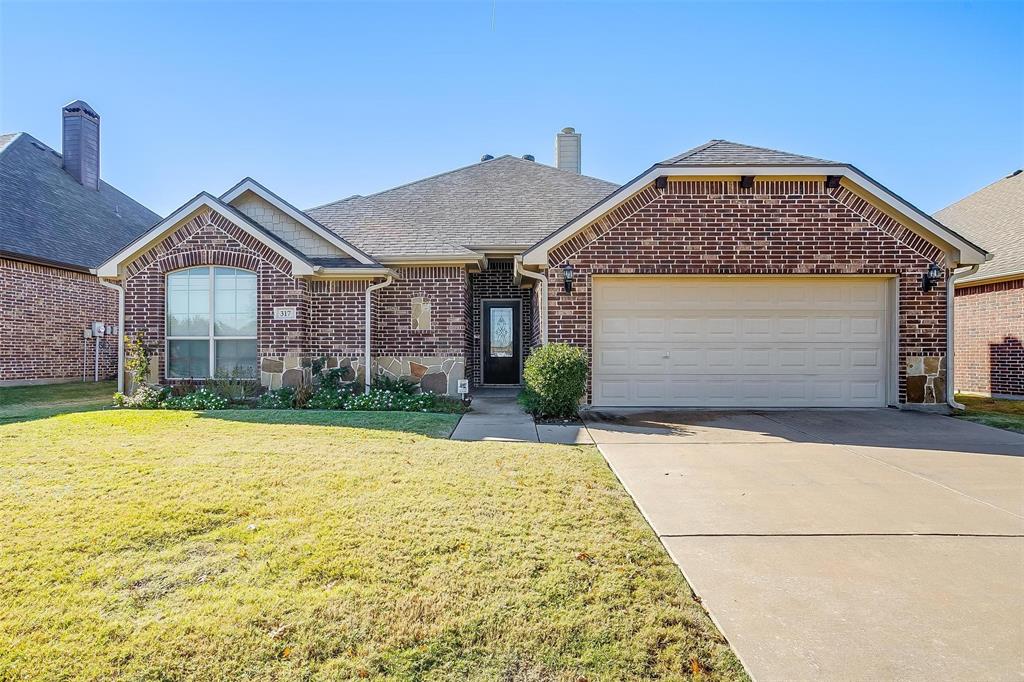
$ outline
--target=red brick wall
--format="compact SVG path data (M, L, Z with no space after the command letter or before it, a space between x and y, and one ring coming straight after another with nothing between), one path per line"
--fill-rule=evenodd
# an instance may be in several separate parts
M390 285L373 292L373 312L374 356L415 356L464 357L466 345L466 328L467 274L462 267L446 266L410 267L397 269L398 278ZM412 301L413 297L422 297L431 304L431 328L427 330L413 330L411 322Z
M573 343L591 351L590 276L597 274L894 274L899 276L900 338L900 402L906 401L906 356L945 356L945 281L927 294L920 291L920 275L933 260L944 264L939 250L844 187L826 190L822 181L756 181L753 188L743 190L735 180L670 181L666 190L658 190L651 185L549 253L549 340ZM562 287L560 265L571 261L577 273L572 294L565 294Z
M81 379L83 370L83 330L96 320L109 325L117 325L117 293L98 284L98 279L92 275L0 258L0 325L4 331L0 338L0 381L46 380L70 378ZM117 349L117 335L101 340L100 375L105 379L116 375ZM91 381L94 375L94 347L91 339L88 348L87 377Z
M488 264L488 268L482 272L468 274L471 285L471 319L472 339L467 360L467 374L474 386L478 386L483 382L481 361L482 321L483 299L512 299L521 301L521 353L524 360L528 352L532 335L533 304L530 289L525 289L515 285L513 277L513 261L509 259L492 260Z
M364 322L365 292L370 281L312 281L310 285L309 352L315 356L339 356L362 357L365 343Z
M161 380L165 379L164 327L165 323L165 278L167 273L186 267L217 265L241 268L258 273L258 345L260 357L282 357L289 353L302 353L306 345L306 333L309 316L309 283L289 276L290 264L280 255L220 215L207 210L200 213L126 267L125 285L126 295L125 329L130 335L144 329L148 343L155 344L160 355L159 372ZM274 306L297 306L297 321L273 321Z
M1017 280L963 287L956 290L954 302L955 356L954 370L956 390L980 393L1024 396L1024 277Z

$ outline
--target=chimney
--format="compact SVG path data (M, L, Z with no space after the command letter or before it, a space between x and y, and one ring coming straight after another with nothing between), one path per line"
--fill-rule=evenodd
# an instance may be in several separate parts
M555 148L555 166L560 169L569 171L577 174L581 174L581 135L571 127L566 127L556 135Z
M62 147L63 168L82 185L94 190L98 190L99 178L99 137L100 117L88 104L80 100L76 100L63 107Z

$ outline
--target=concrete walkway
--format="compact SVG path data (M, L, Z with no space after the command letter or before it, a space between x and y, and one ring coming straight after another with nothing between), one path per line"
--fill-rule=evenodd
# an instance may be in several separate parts
M546 424L535 425L533 417L523 411L516 401L519 389L479 389L473 392L472 411L462 416L450 439L467 441L534 442L572 444L591 444L593 441L582 423L568 425Z
M709 411L595 411L584 417L590 434L755 680L849 680L1024 679L1024 436L942 416L884 410Z

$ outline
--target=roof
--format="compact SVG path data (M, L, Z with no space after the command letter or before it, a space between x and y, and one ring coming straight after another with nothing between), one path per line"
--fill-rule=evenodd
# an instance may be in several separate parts
M982 245L994 254L993 260L980 266L977 273L958 279L957 284L1024 274L1024 173L1019 170L1009 176L1005 177L935 213L935 218L955 229L973 241Z
M525 248L564 224L615 190L616 184L507 155L447 172L368 196L349 198L307 210L308 215L354 245L377 258L397 258L405 256L474 257L491 246Z
M720 139L714 139L662 162L666 165L695 166L760 165L810 165L835 164L836 162L818 158L794 154L777 150L746 145Z
M94 268L161 219L161 217L102 180L97 191L82 185L63 169L61 155L27 133L0 135L0 252L11 256L83 270Z

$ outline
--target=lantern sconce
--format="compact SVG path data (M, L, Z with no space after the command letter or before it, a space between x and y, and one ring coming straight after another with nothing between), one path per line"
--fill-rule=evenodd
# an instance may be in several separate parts
M574 269L571 263L566 263L562 265L562 273L563 285L565 293L572 293L573 282L575 274Z
M923 292L930 292L935 286L941 278L942 274L942 270L937 264L933 262L929 266L927 271L922 275L921 282L921 288Z

